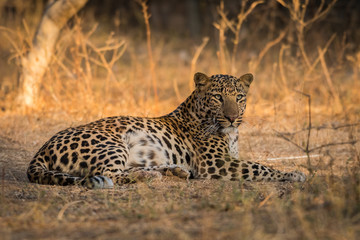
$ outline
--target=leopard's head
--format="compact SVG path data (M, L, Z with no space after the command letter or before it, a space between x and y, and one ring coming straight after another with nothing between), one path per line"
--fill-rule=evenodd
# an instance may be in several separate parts
M243 115L246 107L246 97L250 85L253 80L253 75L248 73L238 78L230 75L214 75L210 77L202 73L195 73L194 78L196 88L195 92L196 100L196 110L204 121L204 122L211 123L218 131L227 132L236 129L241 124Z

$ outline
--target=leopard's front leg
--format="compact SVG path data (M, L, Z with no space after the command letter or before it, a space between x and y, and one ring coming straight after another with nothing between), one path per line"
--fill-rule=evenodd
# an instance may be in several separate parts
M233 160L230 166L233 165L229 169L229 171L235 171L239 172L242 179L250 181L280 181L301 182L305 182L306 178L305 174L299 171L284 172L268 167L256 162L247 161ZM237 166L237 168L234 167ZM231 179L234 180L236 179Z
M259 163L241 160L234 159L228 155L224 160L220 159L216 159L212 161L208 160L203 160L204 164L200 164L200 170L199 178L222 179L235 181L239 180L252 181L279 181L300 182L304 182L306 178L305 174L299 171L287 172L283 172L263 165Z

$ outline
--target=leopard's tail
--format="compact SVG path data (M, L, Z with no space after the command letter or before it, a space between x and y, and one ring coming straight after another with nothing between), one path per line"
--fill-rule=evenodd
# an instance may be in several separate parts
M27 170L27 174L29 181L33 183L53 185L59 185L63 186L72 185L79 185L84 186L90 188L113 188L113 183L111 179L107 177L103 176L99 176L81 177L73 176L68 173L62 172L57 170L53 170L49 169L49 163L48 159L44 159L41 157L35 157L33 161L31 161L29 166Z

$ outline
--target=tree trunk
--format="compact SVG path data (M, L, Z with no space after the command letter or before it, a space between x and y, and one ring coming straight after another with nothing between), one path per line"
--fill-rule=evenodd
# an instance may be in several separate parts
M22 88L19 97L20 105L30 108L36 108L37 100L41 81L53 54L55 44L58 38L60 31L70 18L80 9L85 5L88 0L55 0L50 3L45 11L33 40L33 45L27 56L23 57L21 61L22 67L22 72L21 76Z

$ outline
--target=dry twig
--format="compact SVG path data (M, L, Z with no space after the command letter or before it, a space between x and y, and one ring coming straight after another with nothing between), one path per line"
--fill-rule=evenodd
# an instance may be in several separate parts
M265 55L270 49L281 41L285 36L287 32L287 29L286 29L282 31L277 38L267 43L266 45L261 51L255 61L250 61L249 65L250 72L255 72L261 61Z
M209 37L204 37L202 43L197 47L194 55L191 61L191 65L189 81L189 87L190 91L192 91L194 87L193 74L194 76L197 61L202 51L208 42L209 41Z
M290 4L288 1L281 0L277 0L282 6L288 9L292 20L296 23L297 37L298 42L300 51L303 57L305 64L308 69L311 67L311 63L305 49L304 36L305 29L318 20L328 14L330 10L335 4L338 0L333 0L328 4L326 8L324 8L325 4L325 0L321 0L320 6L317 9L314 15L305 22L305 18L306 12L309 6L309 0L305 0L305 2L298 0L292 0Z
M310 149L310 144L311 130L313 129L312 125L311 116L311 96L308 94L299 91L295 91L298 93L308 98L308 127L300 131L307 131L307 134L306 143L305 147L301 146L285 135L290 135L286 134L282 133L275 130L277 136L289 142L302 151L307 155L307 167L311 175L313 173L314 169L314 168L311 163L311 157L310 153L330 146L344 145L349 144L353 145L357 143L359 141L355 140L340 142L336 142L324 144L311 148ZM344 127L348 127L352 126L359 125L360 123L356 123L354 124L350 124L339 126L338 128ZM291 135L295 135L293 134L289 134Z
M151 79L156 106L158 105L157 82L157 78L155 60L154 62L151 44L151 30L150 28L149 19L151 16L148 12L147 0L138 0L138 2L141 6L145 24L146 26L147 44L147 48L150 65Z
M222 72L230 72L224 66L228 66L227 62L227 50L225 42L226 38L225 34L228 29L232 32L234 36L233 41L233 47L230 62L230 70L231 74L235 74L236 70L235 68L236 56L238 48L240 37L240 31L243 23L249 15L255 8L258 5L263 3L264 1L260 0L258 1L254 1L246 10L246 5L248 1L242 1L242 3L239 14L237 16L237 21L227 18L224 8L224 1L222 0L217 10L218 13L221 18L218 23L214 23L215 28L219 29L219 51L217 52L220 64L220 68Z

